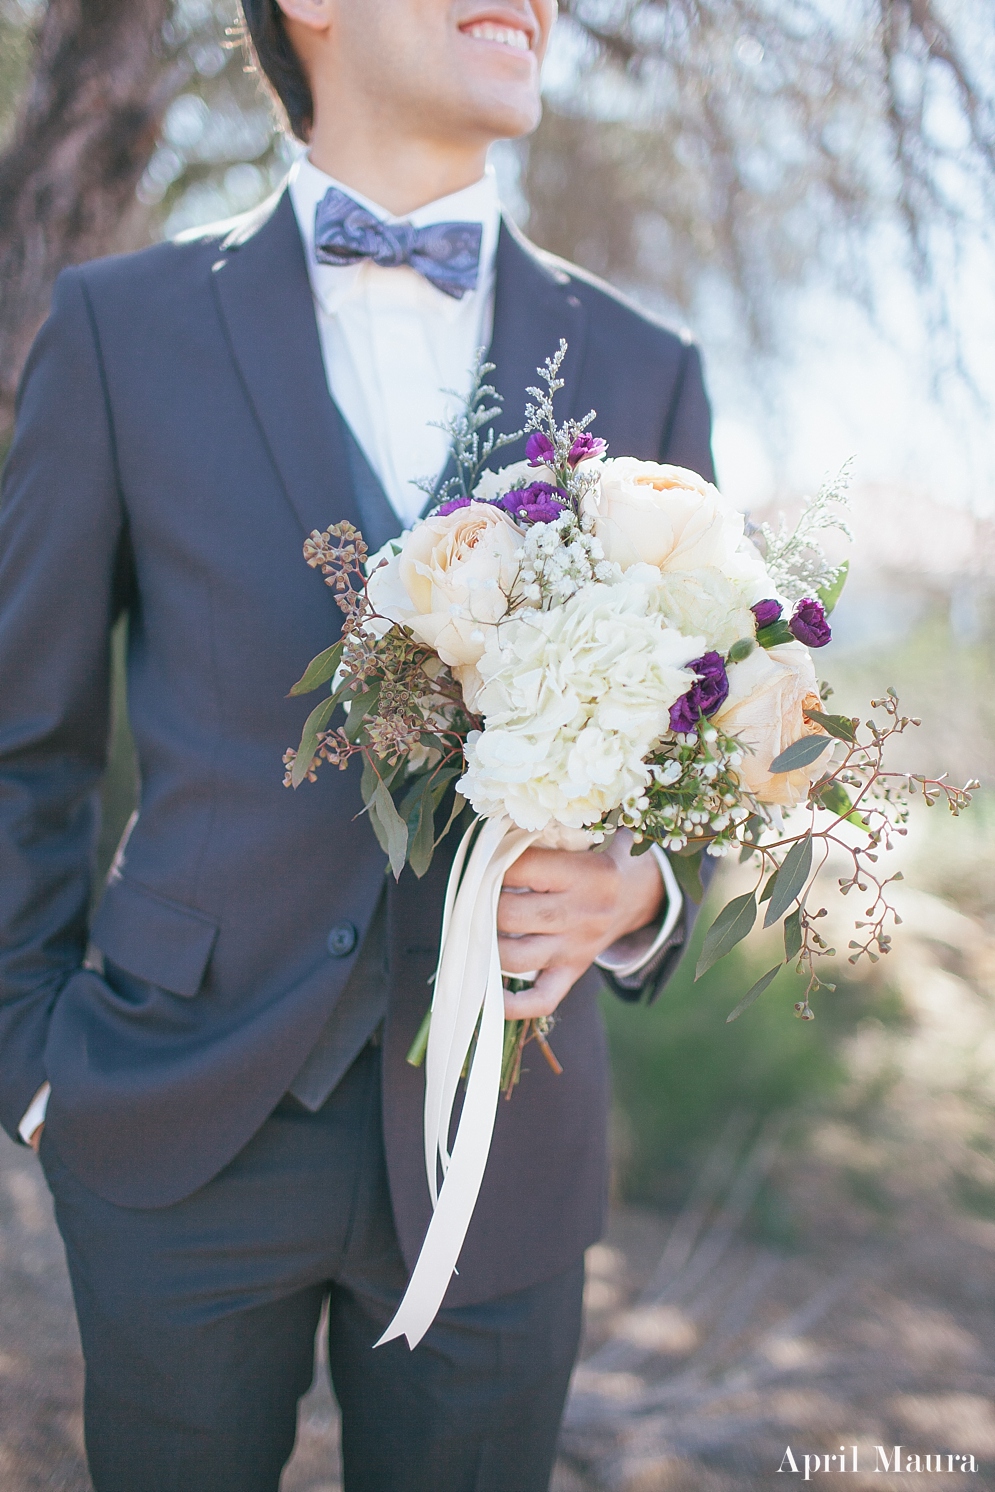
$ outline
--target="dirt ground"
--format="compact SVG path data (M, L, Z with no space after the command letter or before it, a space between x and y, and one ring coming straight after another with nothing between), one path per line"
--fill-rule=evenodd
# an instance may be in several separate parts
M801 1469L804 1457L858 1447L858 1475L848 1471L848 1486L890 1489L947 1487L952 1476L875 1473L876 1445L921 1454L973 1454L981 1466L970 1485L995 1489L995 1224L921 1215L912 1228L861 1240L838 1235L794 1253L773 1251L744 1239L741 1225L756 1186L776 1159L778 1136L767 1134L730 1164L734 1144L717 1151L697 1195L677 1220L630 1208L617 1211L608 1240L589 1252L587 1340L568 1409L554 1492L736 1492L780 1486L774 1478L789 1445ZM82 1371L65 1269L44 1183L31 1155L5 1142L0 1152L0 1487L9 1492L88 1492L79 1408ZM338 1492L336 1411L321 1369L302 1408L297 1448L281 1492Z
M588 1252L587 1334L567 1409L553 1492L746 1492L783 1488L779 1466L802 1482L806 1455L813 1484L834 1485L844 1447L846 1488L898 1492L958 1486L965 1467L975 1488L995 1492L995 938L988 924L930 896L909 890L902 911L916 930L890 962L888 977L903 1002L904 1018L889 1029L875 1019L864 1020L846 1047L849 1082L831 1110L758 1123L737 1115L714 1145L679 1216L618 1207L606 1241ZM63 1257L42 1175L31 1153L0 1137L0 1492L87 1492L80 1411L82 1369ZM314 1388L302 1403L297 1447L281 1492L338 1492L336 1410L320 1363ZM793 1243L775 1247L756 1233L757 1199L774 1194L794 1219ZM925 1458L939 1455L945 1469L925 1471ZM901 1472L894 1474L895 1446L902 1447Z

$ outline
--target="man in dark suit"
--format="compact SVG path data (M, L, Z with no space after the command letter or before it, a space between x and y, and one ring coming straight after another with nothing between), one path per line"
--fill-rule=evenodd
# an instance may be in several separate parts
M371 1348L397 1305L430 1217L420 1142L423 1077L404 1058L427 1006L451 846L419 882L406 871L395 886L364 817L355 774L328 772L294 795L280 787L280 757L302 722L285 689L339 624L332 596L301 560L303 536L347 517L378 544L418 516L412 479L446 458L425 423L488 342L510 430L519 422L525 386L562 337L570 344L559 417L598 409L597 431L619 453L683 464L711 477L708 412L697 351L580 271L540 253L501 218L484 160L490 142L534 129L554 0L246 0L246 19L259 60L308 151L284 192L237 224L65 272L26 369L0 513L0 1116L9 1133L39 1147L67 1250L86 1361L86 1445L96 1492L273 1492L294 1442L296 1402L311 1380L314 1331L325 1300L348 1492L537 1492L546 1487L579 1331L583 1251L601 1232L605 1193L606 1061L592 961L625 998L652 997L673 968L690 923L665 858L528 852L508 876L499 919L505 968L542 970L533 991L508 999L512 1016L556 1012L561 1078L535 1063L500 1114L480 1201L442 1312L420 1347ZM108 755L109 629L128 610L128 696L141 774L140 808L88 931L97 790Z

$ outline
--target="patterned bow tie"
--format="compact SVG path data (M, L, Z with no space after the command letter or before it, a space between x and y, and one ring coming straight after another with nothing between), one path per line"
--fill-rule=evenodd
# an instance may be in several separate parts
M476 286L482 230L480 222L444 222L417 228L408 222L384 223L340 189L331 186L317 207L315 221L315 254L318 262L343 267L368 259L383 267L408 264L443 292L459 300Z

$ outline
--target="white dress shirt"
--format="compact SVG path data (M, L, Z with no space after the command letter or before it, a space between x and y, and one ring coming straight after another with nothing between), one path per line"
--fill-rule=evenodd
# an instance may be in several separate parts
M377 476L404 527L408 529L426 505L426 493L413 484L416 478L437 479L448 459L448 436L432 424L459 410L465 398L475 353L490 343L500 208L495 175L490 167L477 183L412 212L407 219L416 228L447 221L481 223L482 233L477 286L458 300L442 291L409 266L383 267L368 261L344 267L319 263L314 252L315 210L330 186L346 192L382 222L402 221L362 194L330 178L303 156L290 172L289 189L305 248L329 390Z
M413 483L418 478L436 479L448 461L449 437L433 423L458 410L467 393L476 351L489 345L493 321L496 258L501 212L495 176L491 168L473 185L414 211L407 218L417 228L444 221L481 222L482 234L477 286L458 300L438 289L410 266L382 267L367 261L345 267L318 263L314 251L315 210L330 186L339 187L383 222L401 221L374 202L317 169L305 155L292 168L288 184L307 259L328 388L406 529L424 509L427 494ZM623 939L602 954L597 964L621 978L632 978L655 954L674 928L682 906L681 894L664 852L655 853L667 895L662 922ZM45 1119L50 1089L46 1082L37 1093L18 1128L26 1142Z

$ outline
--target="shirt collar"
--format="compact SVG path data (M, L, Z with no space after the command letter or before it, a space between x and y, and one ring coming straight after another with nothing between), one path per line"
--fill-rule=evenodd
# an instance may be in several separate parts
M415 228L446 221L481 222L482 232L477 288L461 299L453 298L419 277L443 316L453 317L470 302L490 293L494 277L501 211L494 168L488 165L483 176L471 185L412 211L403 218L396 216L360 192L325 174L303 154L295 163L288 177L288 187L304 245L312 289L326 313L333 314L357 289L366 272L377 267L365 263L344 268L317 262L314 249L315 211L327 191L334 186L343 191L384 222L410 221Z

